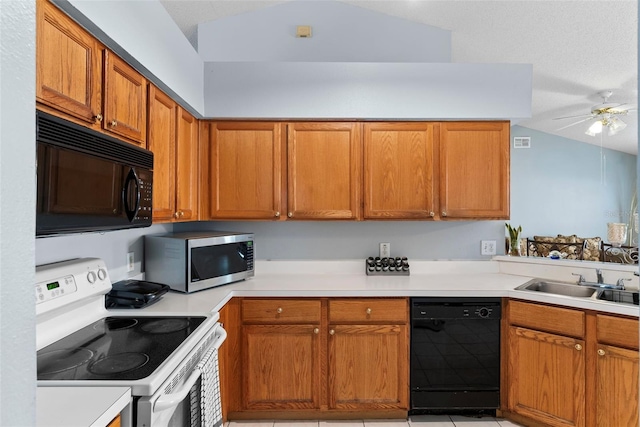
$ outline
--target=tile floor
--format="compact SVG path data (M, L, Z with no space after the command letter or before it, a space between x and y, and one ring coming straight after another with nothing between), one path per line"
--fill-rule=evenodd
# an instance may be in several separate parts
M226 427L517 427L520 425L509 421L497 418L489 417L484 417L480 418L455 415L422 415L418 416L412 416L407 420L368 420L328 421L235 421L226 423Z

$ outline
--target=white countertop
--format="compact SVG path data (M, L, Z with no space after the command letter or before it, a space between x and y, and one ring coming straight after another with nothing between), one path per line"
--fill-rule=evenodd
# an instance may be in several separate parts
M124 387L37 387L36 400L36 427L105 427L130 404L131 398L130 388Z
M581 298L537 292L514 290L536 276L547 279L576 282L572 272L583 274L590 281L590 274L595 274L595 268L602 268L607 283L614 283L620 277L627 277L633 280L627 283L629 289L638 289L638 278L633 276L634 266L607 265L599 263L573 262L556 263L552 261L526 258L515 260L509 257L498 257L490 261L411 261L411 276L366 276L364 266L364 260L336 261L256 261L256 276L247 280L189 294L170 291L158 302L143 310L168 313L218 311L233 296L258 297L408 297L431 296L453 297L472 296L507 297L638 317L640 312L638 306L602 301L593 298Z

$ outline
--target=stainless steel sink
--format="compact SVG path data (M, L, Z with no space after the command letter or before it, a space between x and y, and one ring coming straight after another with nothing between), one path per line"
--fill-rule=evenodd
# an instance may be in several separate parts
M597 291L597 289L587 287L583 287L576 284L549 281L540 279L535 279L515 288L518 290L533 291L561 295L584 298L592 297Z
M631 304L635 305L639 305L639 293L634 291L614 290L600 290L597 299L607 301L621 303Z

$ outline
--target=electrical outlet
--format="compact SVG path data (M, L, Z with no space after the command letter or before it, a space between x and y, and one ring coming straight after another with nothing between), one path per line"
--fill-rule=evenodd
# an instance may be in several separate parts
M494 240L482 240L481 243L481 255L496 255L496 241Z
M379 248L379 253L381 258L387 258L391 256L390 251L390 243L380 243Z
M127 253L127 272L132 272L134 269L134 252L131 252Z

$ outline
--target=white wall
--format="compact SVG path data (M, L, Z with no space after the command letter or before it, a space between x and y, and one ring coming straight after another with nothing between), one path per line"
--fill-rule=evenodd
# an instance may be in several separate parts
M176 24L170 17L160 2L155 0L120 1L106 0L68 0L69 3L118 44L200 114L204 113L203 94L203 62ZM77 15L71 10L67 10L72 16Z
M35 178L35 0L25 1L0 1L0 426L35 426L35 390L36 368L34 287Z
M283 118L352 118L375 119L522 119L531 115L532 67L528 64L378 63L270 62L207 62L205 66L205 115L211 117Z
M606 237L606 222L627 222L629 218L630 203L635 189L637 156L605 148L601 153L600 147L517 126L511 129L512 141L514 136L531 136L531 149L511 149L511 223L523 226L523 238L537 235L554 236L558 234L569 235L575 234L582 237Z
M204 61L237 62L248 61L291 62L447 62L451 62L451 31L413 22L335 1L312 1L298 0L272 6L252 12L223 18L198 25L198 52ZM295 38L297 25L310 25L312 29L312 38Z
M96 257L101 258L105 261L112 282L126 279L138 275L144 271L144 234L164 234L172 230L172 224L162 224L144 228L99 232L72 234L50 237L39 238L35 240L36 256L36 265L83 257ZM134 252L134 271L127 272L126 255L130 252Z

